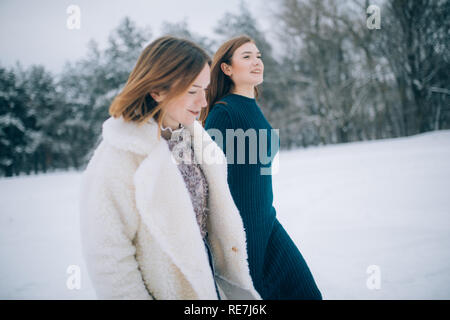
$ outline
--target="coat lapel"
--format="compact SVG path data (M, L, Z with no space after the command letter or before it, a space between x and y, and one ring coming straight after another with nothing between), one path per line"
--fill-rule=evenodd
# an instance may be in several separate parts
M203 128L199 122L196 121L188 128L193 138L194 153L197 160L200 164L209 186L208 204L210 209L207 222L208 236L210 245L211 245L219 277L230 284L251 290L255 296L259 296L252 288L252 282L249 272L247 258L246 237L243 224L242 219L229 190L227 179L227 165L225 156L222 151Z
M157 124L153 119L140 126L124 122L122 118L110 118L103 124L103 138L118 148L145 156L134 176L136 204L143 222L163 250L184 275L200 299L209 299L215 292L214 284L210 269L207 255L196 219L190 196L172 154L163 138L157 140ZM209 242L213 253L217 276L231 283L250 290L252 282L248 271L245 235L242 221L228 189L226 160L222 151L208 135L199 122L195 121L187 128L191 134L195 158L200 165L208 182L209 198L209 212L207 224Z
M214 292L214 287L203 242L189 195L184 185L183 179L175 164L171 159L171 154L165 142L161 141L152 152L152 156L146 158L141 164L136 172L134 179L136 190L136 204L142 218L148 229L160 246L184 275L201 299L201 293ZM208 281L204 280L206 276Z

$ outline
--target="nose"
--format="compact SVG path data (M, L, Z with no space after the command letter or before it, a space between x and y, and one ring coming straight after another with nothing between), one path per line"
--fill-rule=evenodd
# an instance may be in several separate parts
M199 95L197 102L201 107L201 108L205 108L207 105L206 93L203 89L203 93Z
M255 57L253 61L253 64L256 66L263 66L263 63L259 58Z

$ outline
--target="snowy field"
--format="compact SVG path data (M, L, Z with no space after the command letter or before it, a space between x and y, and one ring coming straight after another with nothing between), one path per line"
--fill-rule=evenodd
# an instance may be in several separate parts
M450 129L406 138L344 144L280 152L279 174L274 175L274 204L279 219L298 246L309 266L325 299L450 299ZM69 172L16 178L0 179L0 299L96 299L95 293L89 280L81 253L78 216L80 172ZM69 289L67 283L72 274L67 268L72 265L80 267L81 289Z

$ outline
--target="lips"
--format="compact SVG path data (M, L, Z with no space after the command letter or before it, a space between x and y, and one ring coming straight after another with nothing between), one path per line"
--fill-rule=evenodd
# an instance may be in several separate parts
M193 114L193 115L198 116L200 113L200 111L196 111L196 112L189 110L187 110Z
M260 74L262 73L262 70L260 69L254 69L256 70L252 70L251 73Z

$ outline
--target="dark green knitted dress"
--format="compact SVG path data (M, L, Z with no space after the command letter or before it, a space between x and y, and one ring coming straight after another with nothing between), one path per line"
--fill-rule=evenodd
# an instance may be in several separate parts
M258 106L255 99L235 94L230 94L220 99L228 104L226 105L216 103L211 109L205 123L205 129L222 149L227 157L228 166L228 184L235 203L242 217L247 239L247 248L250 272L256 289L263 299L322 299L321 294L304 259L296 246L276 217L276 211L273 205L272 176L263 172L270 169L272 161L279 149L279 141L275 145L275 149L271 147L272 128ZM238 131L231 135L232 139L226 139L227 129L241 129L248 134L246 138L239 141L245 141L245 158L240 158ZM223 143L218 140L212 129L219 130L223 138ZM260 136L260 129L267 133ZM253 139L256 143L256 149L254 143L249 143ZM265 153L266 159L259 155ZM257 156L255 163L254 159L255 151Z

